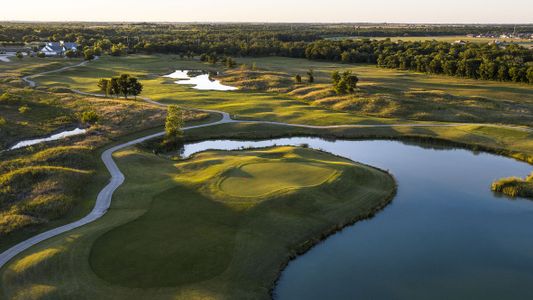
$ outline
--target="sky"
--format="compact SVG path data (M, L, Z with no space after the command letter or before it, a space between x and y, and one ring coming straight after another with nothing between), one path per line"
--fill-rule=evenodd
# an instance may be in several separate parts
M401 23L533 23L533 0L369 0L363 1L355 0L263 0L259 1L249 0L151 0L147 1L131 0L95 0L87 1L57 0L48 1L38 0L6 0L0 7L0 21L137 21L160 22L378 22Z

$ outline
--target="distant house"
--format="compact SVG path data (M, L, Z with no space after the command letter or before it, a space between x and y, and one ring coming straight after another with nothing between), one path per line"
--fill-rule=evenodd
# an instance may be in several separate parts
M71 50L75 52L76 52L78 47L77 43L60 41L61 42L48 42L41 50L41 52L45 54L47 56L63 56L66 51Z

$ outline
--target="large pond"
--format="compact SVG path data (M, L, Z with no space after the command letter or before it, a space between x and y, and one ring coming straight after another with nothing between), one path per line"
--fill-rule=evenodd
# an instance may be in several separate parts
M174 79L177 79L176 84L185 85L191 85L193 89L202 90L228 91L238 90L236 87L228 86L223 84L218 80L212 79L212 75L217 75L201 71L187 70L179 70L165 76L166 77Z
M391 171L399 185L398 194L390 205L372 219L358 223L329 238L289 264L282 274L275 291L275 299L533 299L533 201L522 199L512 200L495 196L489 188L491 182L501 177L516 175L524 176L531 172L531 166L504 157L458 149L436 148L393 141L328 141L316 138L291 138L255 142L247 141L208 141L186 145L183 152L185 156L208 149L237 149L243 147L261 147L273 145L297 145L305 143L312 147Z

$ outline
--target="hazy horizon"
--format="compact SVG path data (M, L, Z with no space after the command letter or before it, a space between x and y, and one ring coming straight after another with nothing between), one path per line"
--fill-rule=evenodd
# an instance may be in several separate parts
M505 2L492 0L472 0L467 2L462 0L450 0L445 4L435 0L411 0L395 1L377 0L369 2L359 3L348 0L331 0L325 4L299 0L288 1L274 0L267 2L258 2L239 0L216 1L212 0L197 0L193 2L162 0L153 0L146 3L133 3L124 8L123 1L92 0L91 5L80 9L80 5L73 5L71 1L57 0L52 4L43 1L27 0L29 1L9 2L0 13L0 21L41 22L149 22L200 23L372 23L421 24L533 24L533 5L529 0L510 0Z

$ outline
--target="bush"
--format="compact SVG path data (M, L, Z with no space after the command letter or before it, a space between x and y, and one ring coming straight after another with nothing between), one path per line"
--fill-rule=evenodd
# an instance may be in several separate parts
M6 125L7 123L7 121L2 117L0 117L0 127Z
M20 103L20 97L17 96L8 92L6 92L1 95L0 96L0 104L16 104Z
M524 197L533 198L533 173L525 179L514 177L501 179L493 183L491 189L495 192L501 193L510 197Z
M19 110L19 113L23 114L31 110L32 109L28 106L26 105L22 105L24 106L19 107L18 112Z
M82 113L80 119L82 123L89 124L95 124L98 120L99 118L96 112L92 111L86 111Z
M37 55L38 58L45 58L46 57L45 53L41 52L38 52Z

